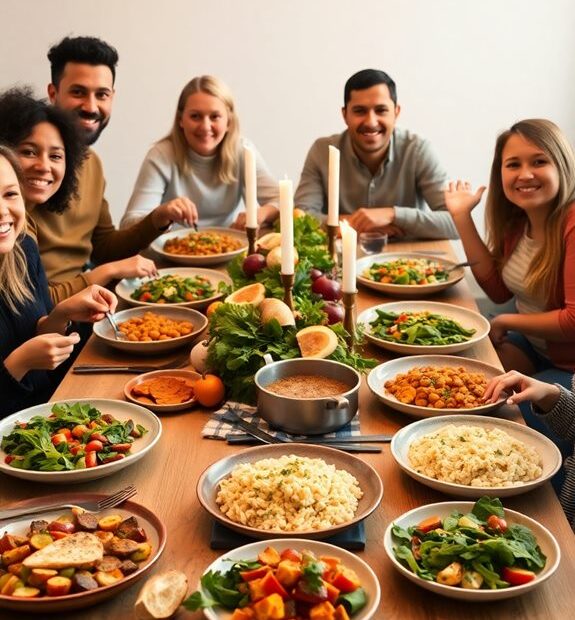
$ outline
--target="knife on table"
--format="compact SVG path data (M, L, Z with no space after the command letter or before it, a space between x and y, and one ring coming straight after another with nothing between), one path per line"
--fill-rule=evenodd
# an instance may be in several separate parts
M111 372L112 373L127 373L140 374L158 369L150 366L133 366L129 365L125 366L90 365L77 365L72 368L73 373L78 374L105 373Z
M283 443L288 444L297 442L290 440L284 440L274 436L259 428L258 426L247 421L235 414L223 414L222 420L238 426L254 437L267 444L274 444ZM381 448L377 446L369 446L356 443L347 444L345 443L330 443L330 447L349 452L382 452Z

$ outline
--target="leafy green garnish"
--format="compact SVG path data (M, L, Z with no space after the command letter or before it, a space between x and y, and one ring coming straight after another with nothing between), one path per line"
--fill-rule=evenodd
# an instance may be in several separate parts
M314 556L304 554L303 561L302 579L306 590L311 593L316 593L321 591L323 587L323 583L322 576L326 569L325 563L317 560Z

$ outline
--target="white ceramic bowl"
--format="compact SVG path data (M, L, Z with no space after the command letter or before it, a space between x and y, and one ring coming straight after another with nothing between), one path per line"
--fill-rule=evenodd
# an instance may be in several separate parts
M490 328L489 321L479 313L466 308L451 304L425 301L402 301L382 304L367 309L361 313L357 319L357 323L363 325L365 329L365 335L368 340L381 348L404 355L439 354L450 354L460 352L469 348L480 342L488 335ZM464 342L445 345L413 345L384 339L372 333L370 323L377 319L377 309L382 311L399 313L406 312L428 312L440 315L458 322L464 329L475 329L475 334Z
M126 399L131 402L145 407L158 414L162 414L185 410L194 407L196 400L195 396L185 402L173 404L161 404L144 402L140 400L132 394L132 389L137 385L150 379L164 377L176 377L193 381L198 380L202 376L198 373L193 371L182 369L170 369L166 370L158 370L139 375L129 380L124 387L124 394Z
M149 431L132 443L131 454L124 459L91 468L58 472L17 469L5 463L6 452L0 449L0 472L15 477L39 482L64 484L86 482L111 475L133 464L145 456L159 440L162 432L161 421L151 412L142 406L118 400L90 398L88 399L70 399L38 405L13 414L6 418L0 420L0 439L11 432L17 422L25 422L38 415L47 417L51 412L53 405L61 403L89 403L103 414L109 413L115 418L121 421L132 420L136 424L141 425Z
M356 572L367 595L367 605L353 616L353 620L368 620L375 617L380 599L380 586L377 576L367 563L354 554L328 543L304 539L278 539L264 540L248 544L225 553L214 561L205 571L219 571L224 572L230 569L231 561L248 560L255 560L258 554L263 551L266 547L271 546L280 552L285 549L290 548L300 551L309 550L317 556L321 555L338 557L345 566ZM223 620L229 618L230 612L219 607L203 610L206 617L210 620ZM197 589L202 589L199 583Z
M416 480L427 486L452 496L476 499L485 495L496 495L501 498L525 493L541 485L552 477L561 468L562 460L560 451L550 439L525 425L494 417L467 415L452 415L447 419L440 417L428 418L414 422L404 427L394 435L391 444L391 452L395 460L402 470ZM480 427L487 430L496 429L503 431L512 437L537 450L542 460L542 474L536 480L503 487L472 487L467 485L439 480L416 471L410 463L408 456L409 448L412 442L422 437L438 431L448 425Z
M402 259L427 260L446 268L454 267L456 263L434 255L386 252L378 255L370 255L357 260L357 281L367 287L387 295L404 299L425 297L442 291L459 282L465 275L464 269L460 267L450 272L448 281L422 285L402 285L377 282L366 277L362 274L372 265L376 263L383 263Z
M114 332L109 322L104 320L94 324L93 331L95 336L113 348L135 354L147 354L164 353L192 343L203 331L208 326L208 320L205 315L191 308L179 307L172 307L168 305L156 306L152 307L138 307L125 310L115 313L114 318L118 324L133 318L142 316L148 312L167 317L174 320L191 322L193 326L193 331L187 335L171 339L145 342L136 342L116 339Z
M273 536L277 538L300 538L319 539L328 537L346 529L369 516L380 504L383 494L383 483L373 467L360 458L326 446L292 443L281 443L254 447L234 453L210 465L202 474L198 480L196 490L200 504L215 519L227 527L252 538L263 539ZM227 478L238 465L245 463L254 463L263 459L276 458L291 454L313 458L320 458L329 465L333 465L340 470L346 470L356 478L363 492L353 519L346 522L323 529L309 529L302 531L294 531L268 530L252 527L233 521L219 509L216 498L221 480Z
M175 303L163 304L139 301L131 297L131 294L151 278L127 278L122 280L116 285L115 290L116 294L132 306L138 306L153 307L156 311L158 308L173 307L187 307L194 308L198 310L206 307L211 303L223 297L223 293L218 292L219 284L223 282L228 285L232 284L231 278L225 273L209 269L181 267L174 267L158 270L159 277L169 275L178 276L184 278L190 278L201 276L209 280L216 293L208 298L195 301Z
M18 598L0 595L0 608L7 609L22 613L50 614L88 607L116 596L121 596L121 592L132 585L149 571L162 554L166 541L166 527L154 513L143 506L132 501L126 501L122 506L103 511L98 515L118 514L124 518L135 516L145 531L152 548L152 553L148 560L135 572L114 584L93 590L58 597ZM70 509L55 510L16 518L9 523L2 524L1 531L11 534L26 535L32 520L40 518L50 521L54 520ZM93 493L63 493L48 496L48 501L76 504L78 502L104 499L105 495ZM26 507L41 503L37 498L16 504L10 508L18 506Z
M169 253L164 250L164 244L169 240L176 238L184 238L194 230L180 228L164 234L154 240L150 247L158 254L165 259L172 262L185 265L198 266L205 266L218 264L226 262L238 255L248 250L248 241L245 233L234 229L218 227L210 227L208 228L201 228L199 232L216 233L228 235L242 242L242 246L238 249L231 252L201 256L197 255L181 255Z
M409 570L395 558L393 548L398 544L392 537L392 525L397 525L405 529L433 516L446 517L456 510L464 514L469 513L473 506L473 502L446 502L426 505L413 509L394 519L388 526L384 535L384 549L396 569L409 580L427 590L447 597L468 602L493 602L521 595L538 587L555 572L560 562L561 554L559 546L555 538L549 530L534 520L520 513L505 508L505 518L509 524L516 523L527 526L533 532L542 551L547 558L546 565L533 581L525 584L497 590L472 590L440 584L436 582L424 580Z
M416 417L429 417L451 415L456 413L477 414L487 413L503 404L505 398L501 397L496 403L488 403L481 406L468 409L438 409L402 403L386 390L384 386L385 382L394 378L401 373L406 373L412 368L425 366L448 367L464 367L466 371L477 372L483 372L488 382L495 377L501 375L503 371L499 368L474 359L444 355L422 355L418 356L397 358L381 364L371 370L367 380L369 388L378 399L389 407L406 414Z

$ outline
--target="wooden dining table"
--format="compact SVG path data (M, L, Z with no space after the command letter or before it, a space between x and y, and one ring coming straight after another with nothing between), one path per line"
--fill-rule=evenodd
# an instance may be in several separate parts
M404 512L426 504L456 499L428 488L404 474L392 457L389 444L384 444L381 453L357 455L375 468L383 481L384 493L380 506L365 520L366 550L357 553L375 572L381 585L381 601L375 619L467 619L559 619L571 617L575 608L571 587L575 581L575 538L549 482L532 491L504 500L504 506L526 514L548 528L559 542L562 556L558 570L549 580L527 594L495 603L465 603L431 593L411 582L397 572L382 546L385 528ZM196 589L203 570L223 552L210 549L211 517L201 506L196 495L196 484L200 475L209 465L244 448L201 437L201 430L211 414L209 410L194 408L183 412L162 416L163 433L159 444L139 462L111 476L80 485L48 485L29 482L2 475L0 479L0 506L33 497L41 498L65 491L110 492L132 482L139 489L135 500L153 511L167 527L167 543L163 554L153 568L152 575L170 569L178 569L187 575L190 592ZM80 375L69 372L53 396L51 400L72 400L80 398L124 398L123 387L132 375L106 373L90 375ZM370 391L364 379L360 393L361 434L393 433L415 420L383 405ZM85 620L127 620L133 617L133 606L143 581L95 607L57 615L59 619L78 618ZM148 364L163 363L170 355L144 360L118 352L92 337L76 361L82 364L135 362ZM466 281L462 281L433 297L435 301L450 303L476 310L476 304ZM440 251L453 260L453 248L448 240L394 244L398 251ZM465 351L462 355L501 367L497 354L487 338ZM375 291L361 288L357 298L357 311L388 301L394 301ZM519 409L505 405L490 414L521 422ZM365 355L386 361L390 357L381 349L366 344ZM0 620L38 617L0 609ZM201 618L201 612L190 612L181 607L174 617L191 620Z

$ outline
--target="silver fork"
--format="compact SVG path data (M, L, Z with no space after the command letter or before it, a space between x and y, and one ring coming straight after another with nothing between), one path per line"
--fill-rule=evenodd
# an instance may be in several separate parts
M8 519L22 516L30 514L35 514L65 508L73 508L77 507L82 508L90 512L97 512L112 508L119 505L136 494L138 490L132 485L130 485L114 493L99 500L88 500L80 502L76 504L56 502L34 507L8 509L0 511L0 520Z
M105 315L111 325L113 329L116 340L127 340L126 335L120 330L118 325L112 313L110 312L106 312Z

